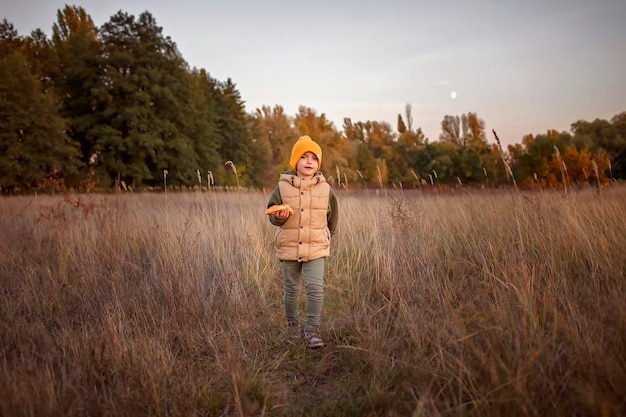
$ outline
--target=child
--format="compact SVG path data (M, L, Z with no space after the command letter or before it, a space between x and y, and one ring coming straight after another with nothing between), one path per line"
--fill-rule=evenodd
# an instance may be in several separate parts
M337 229L338 207L336 196L320 171L322 152L320 146L307 135L300 137L293 147L289 163L292 169L281 173L279 181L270 198L267 207L287 203L295 212L291 216L287 208L269 216L270 223L279 227L276 232L274 243L278 258L281 262L284 282L284 304L288 328L292 339L300 339L299 300L301 288L302 274L304 275L306 292L306 312L304 334L308 347L315 348L324 346L319 330L324 294L324 262L330 251L330 241Z

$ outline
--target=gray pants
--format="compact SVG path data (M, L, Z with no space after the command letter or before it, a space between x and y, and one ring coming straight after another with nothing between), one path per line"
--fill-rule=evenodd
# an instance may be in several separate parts
M305 326L319 326L320 322L324 296L324 276L325 257L306 262L290 261L281 261L284 281L284 302L287 321L299 321L299 300L302 282L302 275L304 275L306 292L306 313Z

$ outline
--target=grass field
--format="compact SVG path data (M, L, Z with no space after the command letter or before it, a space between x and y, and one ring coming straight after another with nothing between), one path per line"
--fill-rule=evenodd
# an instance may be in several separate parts
M454 194L407 192L337 192L341 209L340 226L327 263L326 296L321 330L328 346L316 351L286 341L280 269L272 248L274 228L263 213L269 192L214 192L8 197L0 198L0 416L626 416L626 188L617 186L601 191L516 193L509 191L458 191Z

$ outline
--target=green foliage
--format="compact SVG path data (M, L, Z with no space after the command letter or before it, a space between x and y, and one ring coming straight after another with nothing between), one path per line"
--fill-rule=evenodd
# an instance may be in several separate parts
M222 87L218 82L207 77L205 71L190 71L171 40L163 35L154 18L147 12L136 18L120 11L98 30L83 8L67 6L57 14L58 20L54 25L52 42L47 41L40 31L23 41L9 22L3 22L0 48L8 50L22 50L29 61L32 75L39 74L47 92L61 98L60 105L51 113L67 120L66 134L79 146L85 177L93 171L103 187L118 179L136 187L161 184L163 168L170 172L168 180L173 185L188 185L197 183L196 171L214 171L219 178L224 158L219 154L224 133L219 131L218 121L228 119L228 113L218 114L218 108L229 100L217 101L222 94L237 98L240 111L238 129L247 134L247 116L234 85ZM23 111L31 111L17 102L12 102ZM233 123L222 123L229 130ZM71 171L68 165L62 172Z
M565 132L548 131L546 134L534 137L531 135L526 137L523 144L515 154L512 169L517 179L521 181L532 178L547 179L548 173L548 166L554 153L554 148L565 149L567 144L571 140L571 136Z
M217 98L218 92L214 80L209 77L205 70L196 71L194 70L188 80L189 84L188 108L185 109L185 117L182 129L193 141L195 151L198 156L198 166L195 168L200 170L202 174L207 175L209 171L214 172L221 166L223 158L219 155L220 138L217 123Z
M2 125L0 132L0 187L12 189L33 189L48 176L75 174L79 165L79 147L65 134L66 122L58 114L56 96L51 92L45 92L37 76L31 72L27 59L19 51L7 52L0 55L0 118Z
M162 29L156 25L154 18L146 11L137 19L119 11L101 30L104 53L106 57L106 75L100 79L105 95L104 104L98 113L98 123L89 130L88 135L93 141L95 149L101 162L97 169L111 177L120 176L126 183L138 186L143 184L155 185L160 184L164 168L169 170L171 184L192 184L198 164L198 157L192 140L185 131L188 104L189 78L175 45L169 38L162 35ZM100 129L97 125L105 125L111 129Z
M439 182L452 182L455 178L455 167L454 160L456 147L453 143L447 142L436 142L427 146L427 151L429 155L427 169L421 173L423 178L428 178L430 183Z
M227 160L233 161L239 170L241 184L259 187L262 183L262 176L254 175L253 166L253 159L257 150L248 127L248 119L243 101L235 85L230 78L226 82L217 84L218 91L217 100L217 123L221 138L221 145L218 152ZM230 175L224 178L225 184L232 185L236 183Z
M363 177L364 180L371 183L375 183L377 181L376 178L377 172L376 167L376 163L374 155L370 148L365 143L361 143L357 145L357 157L356 155L357 168Z
M98 37L98 31L91 19L82 8L66 6L63 11L59 10L57 14L57 21L53 26L53 34L52 39L54 55L51 55L44 67L48 76L52 81L62 100L61 114L69 121L68 135L81 145L82 160L86 167L95 152L93 143L86 134L98 123L98 114L104 107L102 93L105 89L100 86L100 80L105 74L105 61L103 55L103 46L101 41Z

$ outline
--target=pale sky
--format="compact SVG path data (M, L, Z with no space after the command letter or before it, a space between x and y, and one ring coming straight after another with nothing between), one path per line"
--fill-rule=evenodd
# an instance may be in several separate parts
M626 109L626 0L476 0L472 1L384 0L326 0L310 1L286 0L125 0L77 0L73 3L54 0L0 0L0 18L5 17L24 37L39 27L50 39L57 12L67 4L84 7L98 28L120 10L136 17L144 11L150 11L165 35L173 40L190 67L205 68L213 78L224 82L229 77L236 84L249 113L264 105L282 105L288 115L295 116L300 105L309 107L333 121L338 131L342 129L344 116L356 121L386 121L395 129L398 113L404 116L406 103L412 106L413 128L421 127L431 142L438 139L443 116L475 112L486 124L488 141L494 143L492 128L505 144L520 143L524 134L543 134L549 129L569 131L571 123L580 120L608 119Z

